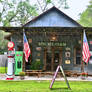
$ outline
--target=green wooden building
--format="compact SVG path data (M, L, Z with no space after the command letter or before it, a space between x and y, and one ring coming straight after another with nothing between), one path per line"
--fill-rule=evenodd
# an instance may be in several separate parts
M14 27L9 28L5 28L5 30L10 32L12 33L10 37L9 35L9 40L12 40L15 44L15 50L18 51L23 51L23 30L24 30L30 46L31 52L31 54L28 62L23 62L23 68L25 71L28 70L34 70L51 71L55 71L57 66L60 65L62 65L64 69L64 70L71 71L75 71L80 72L83 70L88 71L86 72L91 72L92 68L90 67L92 66L91 64L85 65L82 63L82 48L83 34L83 30L85 30L87 34L88 40L90 46L90 50L91 52L92 38L91 34L92 36L91 28L85 28L71 18L55 7L53 7L48 10L30 21L21 27L12 28Z

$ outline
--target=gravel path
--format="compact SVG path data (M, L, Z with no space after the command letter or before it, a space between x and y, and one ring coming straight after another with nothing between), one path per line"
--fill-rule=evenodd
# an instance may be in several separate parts
M48 76L40 77L39 78L35 76L34 77L32 76L25 76L25 79L23 80L52 80L53 76L52 76L46 75ZM87 78L83 80L82 78L81 80L81 76L77 77L68 77L66 78L70 81L92 81L92 77L88 76ZM0 74L0 80L6 80L7 75L5 74ZM64 80L64 77L59 78L61 77L55 79L58 81L60 81ZM14 80L20 80L20 77L18 76L14 76Z

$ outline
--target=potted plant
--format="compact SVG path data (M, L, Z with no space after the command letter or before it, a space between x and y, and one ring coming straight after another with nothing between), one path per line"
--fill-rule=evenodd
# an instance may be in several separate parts
M42 65L41 61L34 61L36 62L32 62L31 69L34 70L40 70Z
M84 72L81 73L81 78L84 79L88 77L88 73Z
M25 76L25 72L19 72L20 78L22 80L24 80Z

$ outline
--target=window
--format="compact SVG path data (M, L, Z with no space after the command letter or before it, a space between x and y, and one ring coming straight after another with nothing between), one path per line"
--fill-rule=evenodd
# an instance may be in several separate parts
M75 64L80 65L81 63L81 49L80 48L76 48L75 55Z

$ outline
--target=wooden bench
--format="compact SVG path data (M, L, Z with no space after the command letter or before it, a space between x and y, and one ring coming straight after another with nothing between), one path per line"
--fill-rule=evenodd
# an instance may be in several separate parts
M26 75L31 76L36 76L40 77L41 75L42 70L26 70Z
M41 70L27 70L26 73L26 75L31 76L38 76L38 78L42 76L49 75L54 76L54 73L56 72L44 72ZM61 72L58 72L57 77L59 77L63 74Z
M54 76L54 73L56 72L44 72L41 70L26 70L26 75L31 76L37 76L38 78L42 76L49 75ZM68 78L68 76L71 77L75 77L82 76L80 75L82 74L75 71L65 71L65 74ZM58 72L57 77L62 77L63 76L61 72ZM92 74L88 74L88 76L92 76Z

